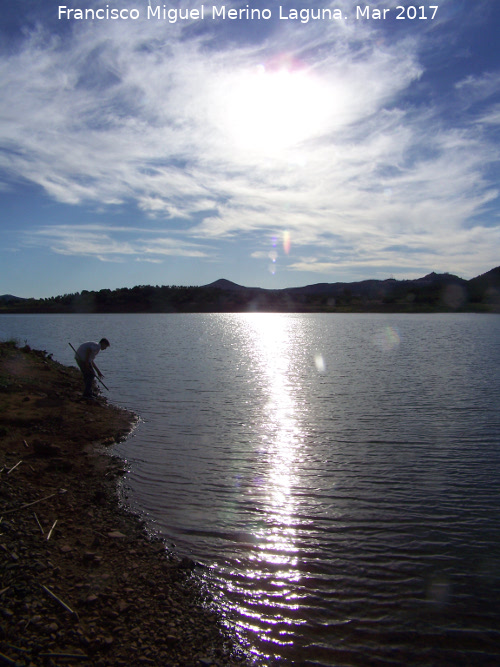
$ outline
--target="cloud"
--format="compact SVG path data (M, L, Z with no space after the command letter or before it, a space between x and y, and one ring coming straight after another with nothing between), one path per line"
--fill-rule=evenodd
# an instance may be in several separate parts
M125 258L132 256L143 261L158 263L162 257L168 256L202 258L208 257L207 250L187 241L158 235L158 229L149 229L88 224L90 225L54 225L42 227L30 232L29 236L25 240L25 244L33 246L49 244L53 252L60 254L92 257L104 261L120 261ZM144 238L144 232L151 234L149 238Z
M0 57L0 170L7 183L21 179L37 184L55 201L74 206L88 204L114 208L128 206L163 225L163 233L154 240L111 227L47 226L34 232L36 243L48 243L54 252L117 259L129 256L154 261L171 254L202 258L213 256L214 242L242 237L251 240L248 255L264 256L270 234L289 229L295 254L288 269L327 272L334 266L442 264L452 259L443 238L457 248L457 258L473 252L488 264L499 221L485 220L497 195L488 171L498 158L497 148L483 129L498 123L498 105L491 101L500 76L493 72L475 77L461 77L451 91L457 105L471 113L448 120L435 95L412 101L410 93L426 73L419 56L429 35L424 32L388 36L371 23L320 21L306 25L272 23L261 38L236 39L240 24L211 23L184 25L152 21L74 22L58 35L37 28L14 52ZM482 240L471 231L481 229ZM299 253L309 260L296 260Z
M404 245L388 245L387 238L370 237L358 240L350 247L346 244L337 247L333 244L315 256L303 256L294 261L291 269L302 272L334 275L341 269L343 276L349 276L353 279L360 275L385 278L390 274L398 278L405 279L421 276L427 267L434 267L438 261L446 264L450 272L471 277L477 274L477 255L487 260L485 266L495 266L498 262L497 250L500 242L500 232L498 228L490 229L478 226L473 228L456 232L452 245L447 231L422 234L408 235L403 238ZM474 252L469 252L472 247Z
M486 100L497 94L500 89L500 72L493 72L489 71L477 76L470 75L456 83L455 87L459 92L468 105L481 101Z
M490 125L500 125L500 103L492 106L484 115L480 117L479 122L484 123Z

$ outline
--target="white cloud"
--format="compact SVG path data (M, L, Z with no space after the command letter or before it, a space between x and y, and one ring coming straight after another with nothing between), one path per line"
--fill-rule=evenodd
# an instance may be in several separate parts
M26 245L40 245L49 244L52 250L59 254L93 257L103 261L117 261L128 256L134 256L139 259L156 263L164 256L177 256L200 258L209 257L206 248L201 248L195 244L182 239L174 239L164 236L157 236L159 230L98 225L51 225L31 231L29 237L25 241ZM151 237L143 238L145 232L151 233ZM124 235L129 238L123 239Z
M480 117L479 122L491 125L500 125L500 103L491 106L491 107L484 115Z
M0 58L0 168L13 179L25 179L42 187L54 200L67 204L120 205L131 202L149 218L164 221L164 234L145 241L143 231L106 228L49 226L34 232L37 243L48 243L54 252L112 259L129 256L156 262L163 256L209 257L214 241L259 233L265 239L274 231L289 229L295 252L309 255L307 261L290 260L289 269L328 273L333 266L377 266L425 264L447 270L452 252L463 261L474 252L477 262L493 262L491 249L498 236L497 227L482 220L497 194L485 174L499 153L475 121L488 125L498 123L498 105L485 106L500 80L496 72L460 80L455 89L458 98L483 104L477 117L449 125L436 102L416 107L403 97L422 77L418 37L389 41L370 24L333 23L279 27L271 40L237 47L235 39L221 50L213 47L210 33L191 38L182 26L153 22L75 23L72 38L48 38L42 30L30 36L17 52ZM263 243L255 241L247 254L264 257ZM400 250L383 250L392 244Z
M500 72L486 72L479 76L474 76L470 75L456 83L456 88L462 96L463 101L470 105L470 104L487 99L499 92L500 88Z

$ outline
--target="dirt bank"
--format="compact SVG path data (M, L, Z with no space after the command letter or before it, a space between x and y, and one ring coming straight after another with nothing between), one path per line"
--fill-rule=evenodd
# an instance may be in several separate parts
M167 552L160 541L150 540L139 520L119 507L115 485L123 470L121 461L102 452L100 444L109 445L127 436L135 421L135 415L102 402L81 400L82 383L78 370L55 363L44 353L0 342L0 664L24 666L69 665L124 666L136 665L182 666L248 664L239 650L233 647L216 614L203 603L201 590L188 565Z

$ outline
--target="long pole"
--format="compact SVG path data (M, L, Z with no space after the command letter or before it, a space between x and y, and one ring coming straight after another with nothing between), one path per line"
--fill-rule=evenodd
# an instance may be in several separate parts
M109 389L106 385L97 374L95 376L100 383L102 384L105 389L109 391ZM75 353L76 355L76 350L73 345L69 341L69 345Z

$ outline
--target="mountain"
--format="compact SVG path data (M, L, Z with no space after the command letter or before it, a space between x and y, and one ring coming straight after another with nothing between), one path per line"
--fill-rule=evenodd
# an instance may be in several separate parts
M452 274L432 272L420 278L407 280L398 280L391 278L383 280L371 279L354 282L319 283L305 286L272 290L259 288L248 288L224 279L219 279L204 288L241 294L242 301L247 301L251 294L254 298L254 305L263 310L332 310L336 309L371 310L449 310L468 309L467 306L473 304L475 310L482 304L488 309L500 309L500 266L469 281Z
M225 279L219 279L214 282L204 286L204 288L211 289L218 289L230 291L240 291L254 288L247 288Z
M0 304L11 304L16 302L25 301L26 299L8 294L3 294L5 295L0 295Z
M469 281L469 285L475 287L479 287L483 289L493 289L500 290L500 266L491 270L486 273L474 278Z
M470 300L474 303L486 302L492 304L500 304L500 267L496 267L486 273L472 279L468 283L468 285Z
M410 312L418 312L427 310L500 310L500 267L469 281L452 274L432 272L420 278L405 280L398 280L391 278L383 280L371 279L354 282L319 283L298 287L279 289L248 288L224 279L219 279L204 288L219 290L228 294L226 306L235 307L235 294L239 295L241 309L300 311L368 310ZM219 305L225 302L220 296Z
M354 282L321 283L299 287L280 289L267 289L242 286L226 279L219 279L206 286L138 286L113 290L86 291L43 299L20 299L11 295L0 297L0 312L65 313L122 313L241 312L397 312L405 313L470 311L500 313L500 266L470 280L465 280L453 274L433 272L417 279L405 280L388 279L382 280L373 279Z

